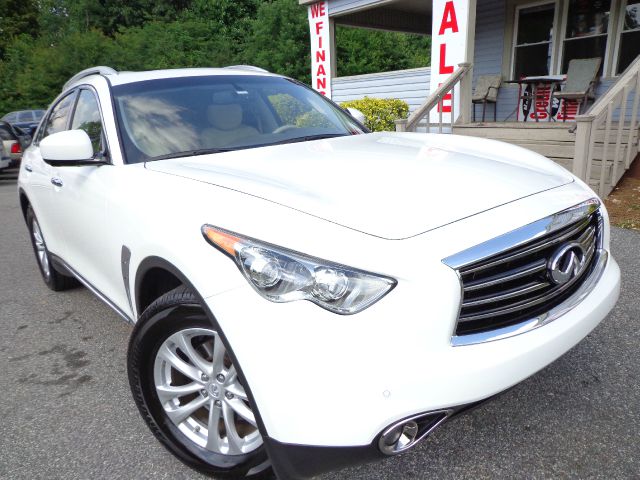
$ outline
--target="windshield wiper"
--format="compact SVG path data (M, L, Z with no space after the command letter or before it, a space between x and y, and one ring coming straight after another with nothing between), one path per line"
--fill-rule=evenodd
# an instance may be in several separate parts
M236 150L243 147L237 147L235 148L212 148L191 150L171 153L148 158L145 162L155 161L159 160L181 158L185 157L202 155L220 153L228 152Z
M347 136L351 134L345 133L336 133L334 134L320 134L297 137L292 138L274 142L266 143L258 146L268 146L285 144L292 143L296 143L308 141L340 137Z

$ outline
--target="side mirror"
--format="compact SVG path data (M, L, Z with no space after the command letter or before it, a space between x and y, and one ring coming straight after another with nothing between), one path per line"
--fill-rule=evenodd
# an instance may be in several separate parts
M95 165L105 164L106 162L94 159L94 154L92 144L90 139L86 132L82 130L69 130L52 134L46 137L41 141L39 146L42 157L48 164L59 166L72 166Z
M366 118L364 114L359 110L354 108L347 108L348 113L356 120L362 124L364 125Z

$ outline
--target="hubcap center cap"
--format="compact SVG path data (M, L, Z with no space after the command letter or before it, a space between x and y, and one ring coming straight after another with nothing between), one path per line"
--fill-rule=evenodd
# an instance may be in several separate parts
M217 398L220 396L220 389L218 385L214 384L210 384L208 387L209 393L210 393L212 397Z

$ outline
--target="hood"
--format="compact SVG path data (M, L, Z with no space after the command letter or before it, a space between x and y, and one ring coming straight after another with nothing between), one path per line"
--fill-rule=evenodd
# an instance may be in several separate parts
M389 239L400 239L410 237L515 200L572 182L572 177L568 172L542 156L512 145L494 141L455 135L376 133L235 151L202 156L148 162L145 167L152 170L208 183L248 194L372 235Z

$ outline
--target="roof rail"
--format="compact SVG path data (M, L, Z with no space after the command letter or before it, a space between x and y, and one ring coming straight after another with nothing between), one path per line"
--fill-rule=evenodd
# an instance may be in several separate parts
M64 84L63 90L65 90L71 86L75 82L85 77L92 75L114 75L118 73L117 71L110 67L106 66L96 66L81 71L75 75Z
M269 71L259 67L250 65L232 65L230 66L226 66L222 68L229 69L233 69L242 70L253 71L257 72L270 73Z

